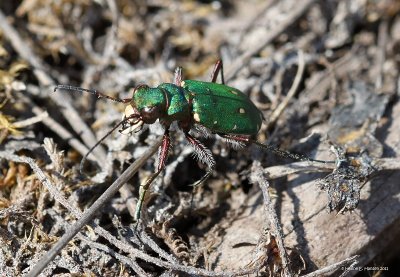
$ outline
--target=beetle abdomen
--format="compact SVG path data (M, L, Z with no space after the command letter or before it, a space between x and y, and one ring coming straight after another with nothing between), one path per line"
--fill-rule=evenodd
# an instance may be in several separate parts
M221 84L191 80L186 80L181 84L189 92L192 103L192 115L193 119L196 123L204 126L215 133L249 135L256 135L261 127L263 117L262 114L246 95L234 88Z

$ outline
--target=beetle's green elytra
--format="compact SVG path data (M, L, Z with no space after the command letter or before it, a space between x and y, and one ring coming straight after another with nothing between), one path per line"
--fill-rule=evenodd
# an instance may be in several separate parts
M252 136L257 134L261 126L263 118L262 114L249 98L239 90L225 85L209 82L205 82L193 80L184 80L182 85L191 100L191 107L192 117L195 122L209 129L214 133L227 134L248 135Z

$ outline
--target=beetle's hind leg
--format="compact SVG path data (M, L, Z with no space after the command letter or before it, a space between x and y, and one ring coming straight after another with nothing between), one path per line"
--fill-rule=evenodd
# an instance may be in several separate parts
M207 180L211 175L215 167L215 161L211 151L198 140L192 136L187 132L185 132L185 134L186 138L193 148L195 152L195 154L199 161L207 165L207 171L205 175L198 181L192 186L197 187L199 186Z
M327 164L335 163L335 161L329 161L321 160L310 158L304 155L290 152L279 148L273 145L268 144L264 144L254 139L250 136L221 134L222 137L226 139L231 141L235 141L241 144L245 144L246 145L250 144L254 144L263 149L267 151L269 151L277 155L282 157L300 161L306 161Z
M219 136L224 139L225 143L229 144L227 145L229 146L236 150L240 149L246 146L250 143L250 137L248 136L242 135L236 135L222 134L218 133Z
M211 82L215 83L219 73L221 73L221 83L224 84L225 84L224 76L223 71L223 63L221 59L220 59L215 63L213 71L211 75Z
M252 141L252 140L251 136L247 135L240 135L222 134L217 134L226 140L229 144L237 143L237 147L240 148L245 146L251 143Z
M140 185L139 196L139 197L136 208L135 214L135 218L136 222L138 222L141 216L142 207L144 202L145 196L151 184L160 173L165 167L166 161L167 158L170 145L169 127L167 127L163 136L162 144L160 147L158 164L157 171L152 175L150 177L144 184Z

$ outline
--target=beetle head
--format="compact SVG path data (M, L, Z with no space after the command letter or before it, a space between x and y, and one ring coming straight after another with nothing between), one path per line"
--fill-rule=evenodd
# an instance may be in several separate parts
M132 100L131 104L134 112L139 113L142 121L147 124L153 124L156 120L165 115L166 111L166 101L167 101L165 93L162 88L151 88L145 85L141 85L136 87L134 91Z

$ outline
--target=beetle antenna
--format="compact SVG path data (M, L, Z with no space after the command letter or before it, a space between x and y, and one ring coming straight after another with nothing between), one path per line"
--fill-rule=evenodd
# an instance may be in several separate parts
M91 147L87 153L85 154L80 163L80 165L79 170L82 175L83 173L83 168L88 156L92 153L94 149L110 135L120 126L129 120L138 116L139 115L134 114L134 115L125 118L117 124L109 131L108 131L106 135L104 135L101 139L97 141L95 145Z
M275 154L281 156L285 158L289 158L294 160L305 161L321 163L326 164L331 164L336 162L334 161L329 161L323 160L313 159L301 154L294 153L287 151L281 149L275 146L267 144L264 144L255 140L251 140L251 142L262 148Z
M131 101L131 98L122 99L110 96L107 95L97 91L97 90L86 89L84 88L67 85L58 85L54 88L54 92L55 92L59 89L62 89L68 91L88 92L93 94L97 96L98 99L103 98L105 98L116 102L127 103Z

